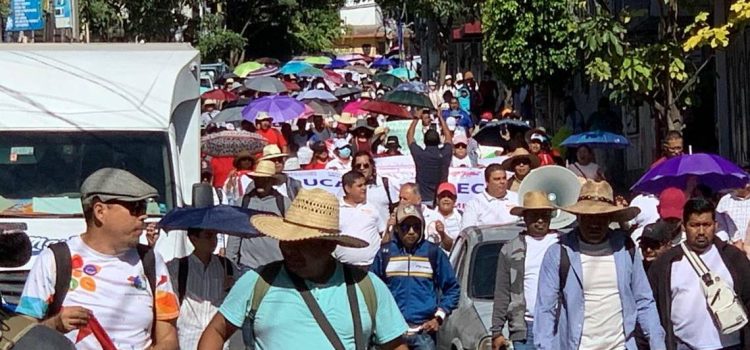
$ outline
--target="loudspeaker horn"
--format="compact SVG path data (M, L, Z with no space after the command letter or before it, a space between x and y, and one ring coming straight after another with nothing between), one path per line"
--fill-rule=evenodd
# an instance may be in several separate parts
M558 207L564 207L576 203L580 194L581 184L578 178L573 172L566 168L559 166L544 166L533 170L527 175L521 183L518 191L519 201L521 205L525 193L531 191L539 191L546 192L551 202ZM561 229L575 222L576 216L561 210L556 210L552 219L550 229Z

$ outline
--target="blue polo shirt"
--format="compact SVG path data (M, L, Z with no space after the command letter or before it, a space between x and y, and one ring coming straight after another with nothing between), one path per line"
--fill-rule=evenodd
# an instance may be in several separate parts
M315 320L283 267L259 306L254 322L256 349L290 349L297 348L304 344L305 348L316 349L331 348L330 343ZM316 301L347 349L355 349L353 322L347 295L342 265L337 262L337 267L329 282L320 285L306 281ZM374 330L363 295L359 288L357 294L363 329L363 333L367 338L371 337L376 344L385 344L399 337L407 331L407 325L390 291L376 275L369 273L377 299L376 325ZM242 276L232 288L219 310L225 319L237 327L242 327L252 298L255 284L259 276L256 271L250 270Z

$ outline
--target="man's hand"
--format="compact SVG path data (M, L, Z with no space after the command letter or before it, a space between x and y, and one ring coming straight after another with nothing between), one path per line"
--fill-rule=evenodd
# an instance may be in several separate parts
M78 329L87 325L89 318L90 310L79 306L73 306L69 307L63 307L61 312L44 322L44 324L53 328L62 333L67 333L73 330Z
M437 318L434 318L429 321L428 321L421 325L422 331L429 333L433 333L438 331L440 326L438 320L437 322Z
M146 236L147 242L150 247L154 247L159 238L160 234L160 230L156 228L156 223L153 222L146 225Z
M507 348L507 344L505 339L502 335L497 337L493 338L492 345L492 349L495 350L500 350L505 349Z

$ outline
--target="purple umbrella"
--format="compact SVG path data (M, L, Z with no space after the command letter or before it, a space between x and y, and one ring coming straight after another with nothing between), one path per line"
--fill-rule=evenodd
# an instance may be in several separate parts
M699 153L690 155L683 155L669 159L649 170L630 190L636 191L657 194L669 187L675 187L686 189L688 181L691 177L697 177L698 183L708 186L714 191L745 187L750 178L746 172L733 163L717 155Z
M261 112L265 112L273 118L273 122L286 122L298 118L305 110L304 104L288 96L273 95L262 97L252 102L245 107L242 112L243 119L254 122L257 115Z

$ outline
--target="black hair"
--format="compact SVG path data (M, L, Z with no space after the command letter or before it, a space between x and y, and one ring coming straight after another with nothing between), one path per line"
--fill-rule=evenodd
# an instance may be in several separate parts
M440 136L436 130L429 129L424 135L424 140L425 146L438 146L440 143Z
M199 235L203 230L204 229L196 228L188 228L187 231L187 236L189 237L193 237L197 238Z
M502 165L497 163L493 163L486 167L484 173L485 181L489 181L491 174L496 171L504 171Z
M706 213L711 213L713 221L715 218L715 208L713 204L709 201L703 198L692 198L685 203L683 213L683 223L687 223L690 216L696 214L698 215Z
M345 194L346 192L346 187L348 186L352 186L356 181L360 179L364 179L364 175L358 171L354 170L352 170L345 173L342 177L342 189L343 187Z
M368 163L369 163L373 173L374 176L376 173L375 163L374 158L370 152L364 150L354 153L355 154L351 157L355 162L358 157L367 157L368 159Z

